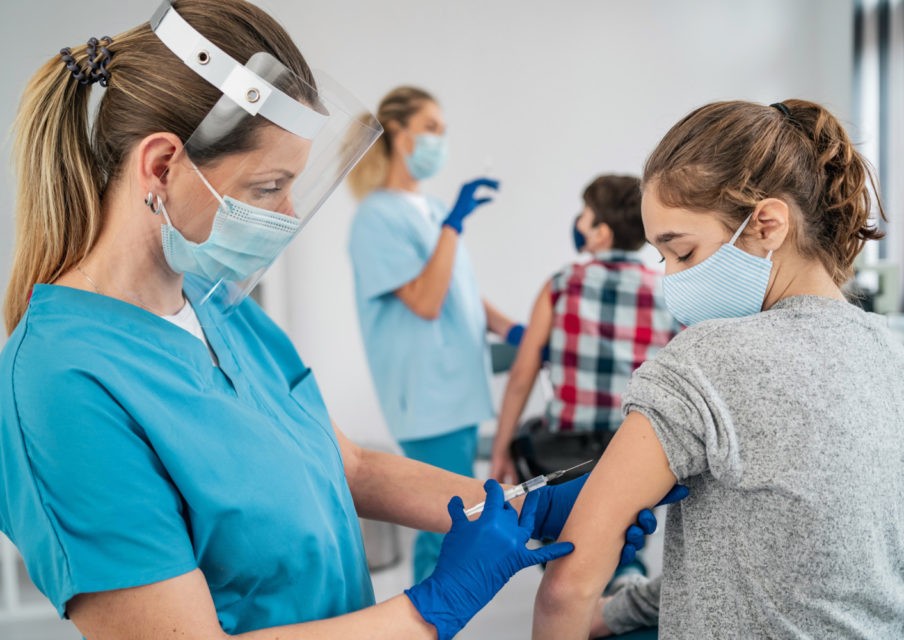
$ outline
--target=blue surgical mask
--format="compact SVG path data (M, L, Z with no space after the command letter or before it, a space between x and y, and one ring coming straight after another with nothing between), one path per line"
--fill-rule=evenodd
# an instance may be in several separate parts
M577 252L580 253L583 249L586 244L586 236L579 230L578 225L581 215L575 218L572 229L574 246Z
M415 146L411 154L405 157L406 167L413 178L419 181L432 177L442 169L445 164L448 152L448 144L445 135L427 134L420 134L415 137Z
M735 242L751 219L749 215L729 242L721 246L714 254L695 266L674 274L666 275L662 280L665 305L677 321L688 327L708 319L741 317L755 314L761 310L772 269L771 250L765 258L753 256L736 247Z
M214 282L224 279L237 282L245 279L261 269L269 266L280 254L300 229L300 220L292 216L255 207L229 197L221 197L195 167L202 180L220 202L209 237L200 244L186 239L173 225L164 208L160 207L166 221L161 227L162 242L165 259L174 272L196 274Z

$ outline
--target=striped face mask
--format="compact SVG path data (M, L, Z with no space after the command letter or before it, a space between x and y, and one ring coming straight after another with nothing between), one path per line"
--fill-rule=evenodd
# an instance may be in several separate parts
M764 259L745 252L733 245L751 219L752 213L742 224L728 243L722 245L714 254L695 266L680 272L664 276L662 283L665 305L676 320L687 327L708 319L741 317L755 314L761 310L772 268L771 250Z

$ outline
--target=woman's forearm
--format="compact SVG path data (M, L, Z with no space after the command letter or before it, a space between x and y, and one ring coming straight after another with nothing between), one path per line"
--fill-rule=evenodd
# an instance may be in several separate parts
M366 449L362 449L357 471L354 478L348 479L358 513L363 517L392 522L418 529L445 533L451 525L447 509L450 498L456 495L461 496L466 507L486 499L482 482L400 456Z
M325 620L247 632L233 637L245 640L334 640L338 638L366 638L374 640L397 640L401 638L413 640L435 640L437 636L436 628L424 621L407 596L402 594L377 605L356 612Z
M407 596L399 595L383 603L351 613L323 620L261 629L232 636L225 633L220 625L209 588L201 571L196 569L187 574L139 587L80 594L68 602L67 613L82 634L93 640L157 640L168 636L185 640L225 640L232 637L254 640L332 640L338 638L367 638L375 640L394 640L401 638L416 640L431 640L437 637L436 629L424 620Z
M453 277L455 259L459 238L458 233L444 225L432 255L419 275L395 291L396 296L415 314L426 320L434 320L439 317Z

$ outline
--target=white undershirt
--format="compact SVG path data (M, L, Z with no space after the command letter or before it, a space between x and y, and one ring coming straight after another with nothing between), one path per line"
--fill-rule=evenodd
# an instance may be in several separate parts
M203 342L207 348L214 366L218 364L217 359L207 340L196 313L189 302L186 299L183 306L175 315L163 315L162 318L185 330Z
M433 217L433 213L426 196L419 193L405 192L401 192L401 195L413 205L414 205L421 214L430 222L436 222Z

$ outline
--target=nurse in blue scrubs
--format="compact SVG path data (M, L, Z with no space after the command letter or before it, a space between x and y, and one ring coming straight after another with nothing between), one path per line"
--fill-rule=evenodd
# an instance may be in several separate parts
M354 272L359 320L374 385L388 426L407 457L462 474L471 476L476 455L478 423L494 416L486 337L487 329L516 345L524 330L481 297L469 256L460 238L468 216L490 200L499 183L485 178L465 184L452 208L421 190L421 181L435 175L445 163L447 151L446 126L441 108L430 94L416 87L398 87L383 97L376 116L386 132L350 174L350 186L361 201L352 223L349 246ZM414 579L419 580L430 574L439 555L442 537L432 532L420 532L414 544Z
M519 504L504 503L501 488L398 457L364 450L347 440L330 419L314 377L286 336L246 295L381 131L375 120L357 120L361 108L324 77L315 78L285 31L260 9L241 0L181 0L163 3L149 21L119 35L64 49L37 72L23 95L16 128L17 220L16 256L3 310L9 338L0 358L0 530L18 546L34 583L87 638L242 637L253 638L450 638L520 569L571 552L567 542L531 551L524 545L530 537L556 537L581 483L535 492ZM359 515L448 534L436 570L403 594L375 605L358 522ZM91 129L87 128L89 98L97 83L105 87ZM487 500L481 518L468 521L462 507Z

